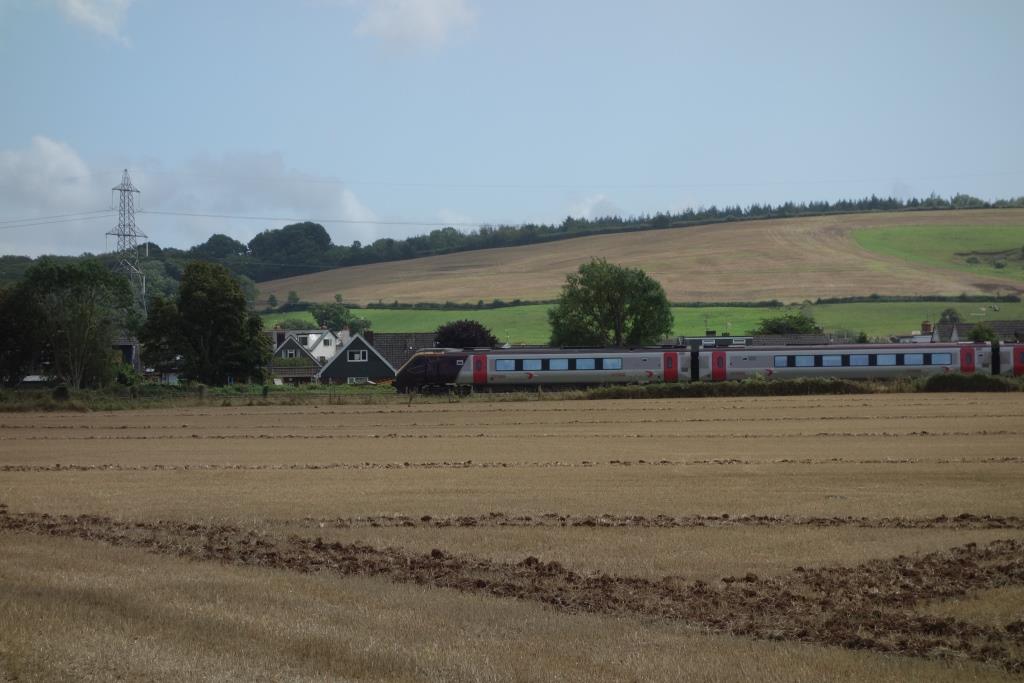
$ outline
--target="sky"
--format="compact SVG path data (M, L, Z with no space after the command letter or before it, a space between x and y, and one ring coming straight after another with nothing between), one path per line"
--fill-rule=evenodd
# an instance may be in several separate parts
M321 221L338 244L420 234L445 224L469 231L479 224L559 223L568 216L634 215L710 206L890 195L903 198L964 192L987 199L1024 196L1024 39L1024 3L1017 0L755 1L585 0L0 0L0 254L74 254L112 249L107 232L116 226L111 190L126 167L139 190L137 226L158 245L186 248L220 232L245 242L264 230L307 219Z

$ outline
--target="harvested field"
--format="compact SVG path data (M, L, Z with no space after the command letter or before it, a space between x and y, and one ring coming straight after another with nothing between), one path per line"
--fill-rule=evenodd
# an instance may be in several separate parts
M154 626L162 611L129 591L140 580L127 568L138 562L156 572L182 571L196 582L213 575L239 593L243 584L271 582L281 590L346 595L337 609L353 609L345 635L317 620L318 649L338 646L367 678L504 678L497 661L528 673L522 678L610 679L742 678L725 653L769 648L755 676L767 680L992 679L1024 671L1024 640L1017 613L1003 604L1024 589L1024 456L1020 450L1024 395L878 395L688 400L477 402L420 405L197 408L86 414L6 414L0 422L0 545L15 552L0 554L0 604L54 639L84 634L112 651L141 654L166 642L169 652L188 651L170 633ZM488 612L511 610L538 629L580 629L611 649L537 668L513 653L474 646L463 669L444 653L458 641L421 629L438 600L453 622L499 636ZM42 678L136 676L146 664L59 648L53 661L38 659L20 625L0 619L0 671L40 671ZM308 666L284 653L274 665L256 656L281 678L327 675L341 664L325 654ZM259 638L298 643L305 632L282 602ZM619 630L643 641L677 644L641 665L628 642L615 643ZM255 670L200 645L197 660L247 678ZM132 600L132 609L93 633L90 620L106 601ZM233 596L223 616L238 630L255 618L253 605ZM385 638L387 653L353 659L362 639ZM144 646L121 642L134 624L150 633ZM373 616L376 594L400 613ZM114 585L97 585L97 567L120 577ZM408 620L406 626L375 632L382 620ZM532 648L533 634L501 636ZM812 662L842 661L842 675ZM77 587L48 596L57 579ZM145 677L172 677L173 662L160 658L168 668ZM197 608L180 605L176 620ZM717 653L694 660L692 649ZM59 565L58 576L37 568Z
M347 300L358 303L398 300L402 302L469 302L497 299L545 300L556 297L567 273L594 257L605 257L623 265L641 267L662 284L671 301L760 301L775 299L789 302L820 297L865 296L872 293L897 295L1014 292L1023 289L1018 277L994 275L990 272L965 272L949 265L908 260L900 255L872 252L858 245L850 233L863 228L939 227L958 226L968 236L972 227L1003 228L1019 233L1024 223L1024 209L964 211L935 211L841 215L755 221L579 238L519 247L473 251L401 261L402 278L396 278L394 263L355 266L260 283L261 293L283 300L292 289L306 301L333 301L334 293L343 292Z

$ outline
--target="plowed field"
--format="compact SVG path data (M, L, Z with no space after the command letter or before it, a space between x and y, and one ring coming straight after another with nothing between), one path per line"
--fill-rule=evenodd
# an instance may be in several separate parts
M999 680L1024 673L1024 608L1011 604L1024 586L1024 396L912 395L752 399L492 402L382 406L218 407L87 414L4 414L0 421L0 679L224 677L495 680L504 679L783 680ZM577 643L573 654L549 647L551 638Z

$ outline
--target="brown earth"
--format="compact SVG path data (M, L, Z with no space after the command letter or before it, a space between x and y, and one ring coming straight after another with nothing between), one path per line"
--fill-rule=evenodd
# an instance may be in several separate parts
M235 527L178 522L132 522L87 515L54 517L44 514L11 514L0 504L0 530L85 539L194 559L303 572L330 571L354 575L385 576L395 581L542 602L564 611L649 615L699 624L716 631L774 640L792 640L914 656L967 658L998 664L1013 672L1024 672L1024 622L1012 622L999 627L981 626L950 617L931 616L907 611L922 601L960 597L970 592L1024 584L1024 544L1010 539L979 547L973 543L941 553L874 561L855 567L797 568L787 577L761 578L754 574L722 578L719 586L700 581L688 583L667 575L658 582L629 576L579 575L554 562L544 562L532 556L512 565L463 556L452 556L437 548L424 555L296 537L277 539Z
M259 283L262 295L274 294L282 302L293 289L306 301L331 301L339 291L351 302L471 302L496 299L544 300L556 297L567 273L594 257L604 257L616 263L643 268L663 285L671 301L757 301L775 299L789 302L820 297L865 296L869 294L904 295L1016 292L1024 290L1020 282L934 267L870 253L860 248L848 234L857 228L938 225L1024 226L1024 209L959 212L949 211L863 214L768 220L579 238L543 244L466 252L397 262L351 267Z
M1011 613L977 597L1023 585L1024 473L1019 416L1024 413L1024 395L886 395L563 402L559 401L483 402L369 406L194 407L130 412L0 415L0 501L8 505L0 546L22 547L23 532L58 543L84 539L197 560L216 560L261 571L371 575L427 589L452 588L485 601L507 596L569 612L663 620L726 634L839 647L851 656L862 650L950 661L992 662L1009 671L1020 670L1022 645ZM38 661L11 640L0 631L0 671L7 651ZM29 611L46 600L23 593L5 603ZM93 615L61 628L67 638L91 628ZM430 646L419 639L409 665L430 661ZM0 552L0 602L12 568ZM70 592L61 610L96 604ZM869 678L869 659L855 659L847 668ZM775 679L800 678L781 658ZM59 565L74 578L80 570L72 554Z

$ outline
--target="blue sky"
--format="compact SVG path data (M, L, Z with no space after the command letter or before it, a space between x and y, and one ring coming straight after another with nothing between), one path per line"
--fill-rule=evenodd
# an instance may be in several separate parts
M1024 195L1023 2L775 2L406 0L182 1L156 0L0 0L0 253L74 253L104 250L111 217L17 228L9 220L104 209L124 167L130 169L147 211L344 220L324 223L338 244L421 233L438 224L559 222L566 216L628 215L711 205L857 197L873 193L905 197L966 192L986 198ZM138 225L160 245L187 247L221 231L242 240L285 222L140 214Z

